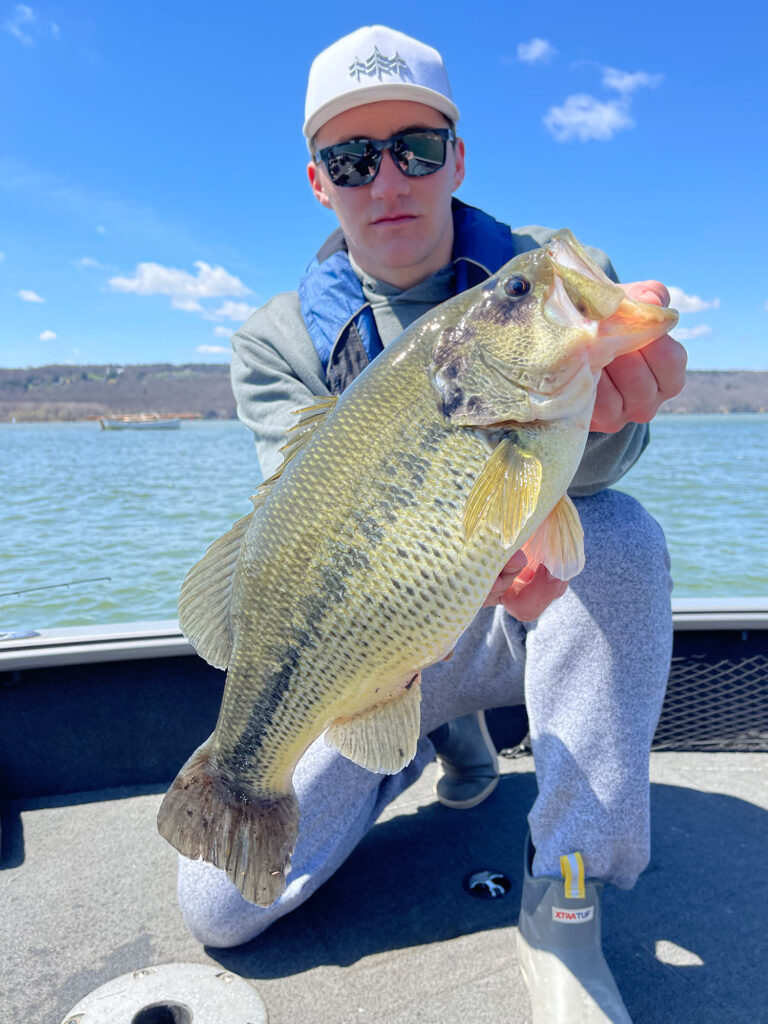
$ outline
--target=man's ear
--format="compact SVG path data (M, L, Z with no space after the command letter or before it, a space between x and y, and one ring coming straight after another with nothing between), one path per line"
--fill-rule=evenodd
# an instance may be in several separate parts
M454 156L455 164L452 191L456 191L462 183L464 179L465 169L465 149L463 139L457 138L454 147Z
M333 208L324 187L319 170L318 164L311 160L307 166L307 172L310 185L315 198L324 206L329 209Z

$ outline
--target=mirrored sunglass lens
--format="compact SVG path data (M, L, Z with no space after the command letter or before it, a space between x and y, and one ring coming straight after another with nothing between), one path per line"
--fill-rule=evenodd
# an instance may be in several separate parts
M399 164L408 176L423 176L436 172L444 165L446 156L446 143L444 139L436 135L415 133L403 136L394 144L393 152Z
M331 147L327 155L326 164L332 181L338 185L356 185L366 183L374 178L380 159L380 154L365 141L356 142L352 141L338 146Z
M446 138L436 131L419 131L395 136L382 142L374 142L368 139L350 140L320 151L320 158L324 160L333 184L341 186L356 186L368 184L375 178L381 163L383 149L390 149L393 159L403 174L414 177L433 174L445 165L447 144Z

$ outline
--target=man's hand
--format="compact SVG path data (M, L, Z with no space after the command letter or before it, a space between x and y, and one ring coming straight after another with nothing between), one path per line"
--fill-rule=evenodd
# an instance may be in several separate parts
M596 399L590 429L608 433L616 432L629 422L650 422L664 401L678 394L684 386L687 355L682 345L668 335L664 335L637 351L616 357L603 371L598 383ZM631 299L664 306L669 306L669 293L664 285L657 281L633 282L621 286Z
M687 355L682 345L668 335L664 335L637 351L616 358L602 372L597 389L597 395L590 430L611 433L618 431L629 422L649 422L663 402L679 393L684 386ZM543 564L531 569L523 552L518 550L511 558L493 585L484 606L502 604L509 614L521 621L533 621L555 600L565 593L568 583L552 576ZM629 298L668 307L670 299L666 286L656 281L645 281L621 285Z
M539 565L534 569L528 566L526 556L522 551L517 551L502 570L483 606L502 604L509 614L520 621L534 621L556 599L565 593L568 583L552 576L544 565Z

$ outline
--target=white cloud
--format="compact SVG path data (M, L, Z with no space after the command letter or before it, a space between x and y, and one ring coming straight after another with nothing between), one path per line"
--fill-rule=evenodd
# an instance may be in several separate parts
M100 225L97 225L95 229L97 233L102 234L106 234L106 229L103 225L99 224Z
M212 314L212 318L223 319L227 319L234 322L243 323L254 311L255 307L245 302L236 302L228 300L221 304L219 308Z
M28 6L23 4L17 4L14 10L14 15L4 23L3 28L17 38L22 45L29 46L34 45L34 40L32 36L21 27L24 26L30 26L35 19L34 11Z
M706 335L711 334L711 328L707 325L700 325L693 328L678 328L674 330L674 337L680 341L685 341L694 339Z
M57 23L51 21L50 25L51 33L54 38L58 39L60 35L60 29Z
M603 72L603 85L616 90L625 96L629 94L638 88L645 87L656 88L665 77L661 74L654 74L641 71L632 73L609 67L604 67Z
M196 352L203 354L216 354L229 353L230 349L223 346L202 344L196 347Z
M224 326L216 326L213 331L213 335L216 337L229 338L232 333L232 329L228 327Z
M202 261L196 261L194 265L198 273L192 274L187 271L154 263L139 263L133 276L118 276L110 279L109 284L114 291L130 292L140 295L170 295L172 308L190 312L202 313L209 318L227 317L231 308L245 308L249 313L251 307L244 303L224 302L219 310L214 314L207 313L201 304L200 299L249 294L250 290L237 278L219 266L214 267Z
M533 38L530 42L524 43L520 43L517 48L517 56L519 61L531 64L539 62L547 62L555 56L558 52L554 46L548 41L540 38Z
M604 103L587 94L576 94L568 97L562 107L550 107L543 119L544 124L557 141L564 142L575 138L585 142L592 139L609 140L619 131L633 127L635 123L629 115L627 103L619 100Z
M644 71L628 72L615 68L597 65L602 72L602 85L619 93L619 98L602 101L588 94L581 93L568 96L563 105L550 107L543 119L544 124L557 141L564 142L576 139L583 141L612 139L617 132L634 127L635 123L630 114L632 93L642 87L654 88L662 82L664 75ZM574 66L580 66L590 62L578 61Z
M171 300L171 308L189 312L204 312L204 308L197 299L178 296L174 296Z
M0 262L2 262L6 257L6 253L1 251L0 252Z
M681 313L699 312L720 307L720 298L715 298L709 301L704 300L696 295L687 295L681 288L674 286L670 286L668 290L670 294L670 305L675 308Z
M72 265L79 271L88 270L94 270L114 274L119 268L111 264L104 263L94 258L86 256L72 261Z
M45 302L45 299L40 296L33 290L22 289L18 291L18 296L21 300L26 302L41 303Z
M57 339L57 334L55 332L48 330L44 330L39 336L40 341L48 341Z

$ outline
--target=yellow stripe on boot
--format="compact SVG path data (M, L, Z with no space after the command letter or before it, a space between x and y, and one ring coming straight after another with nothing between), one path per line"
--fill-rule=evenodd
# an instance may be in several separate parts
M571 899L585 899L585 870L582 856L579 851L560 857L560 866L565 885L565 897Z

